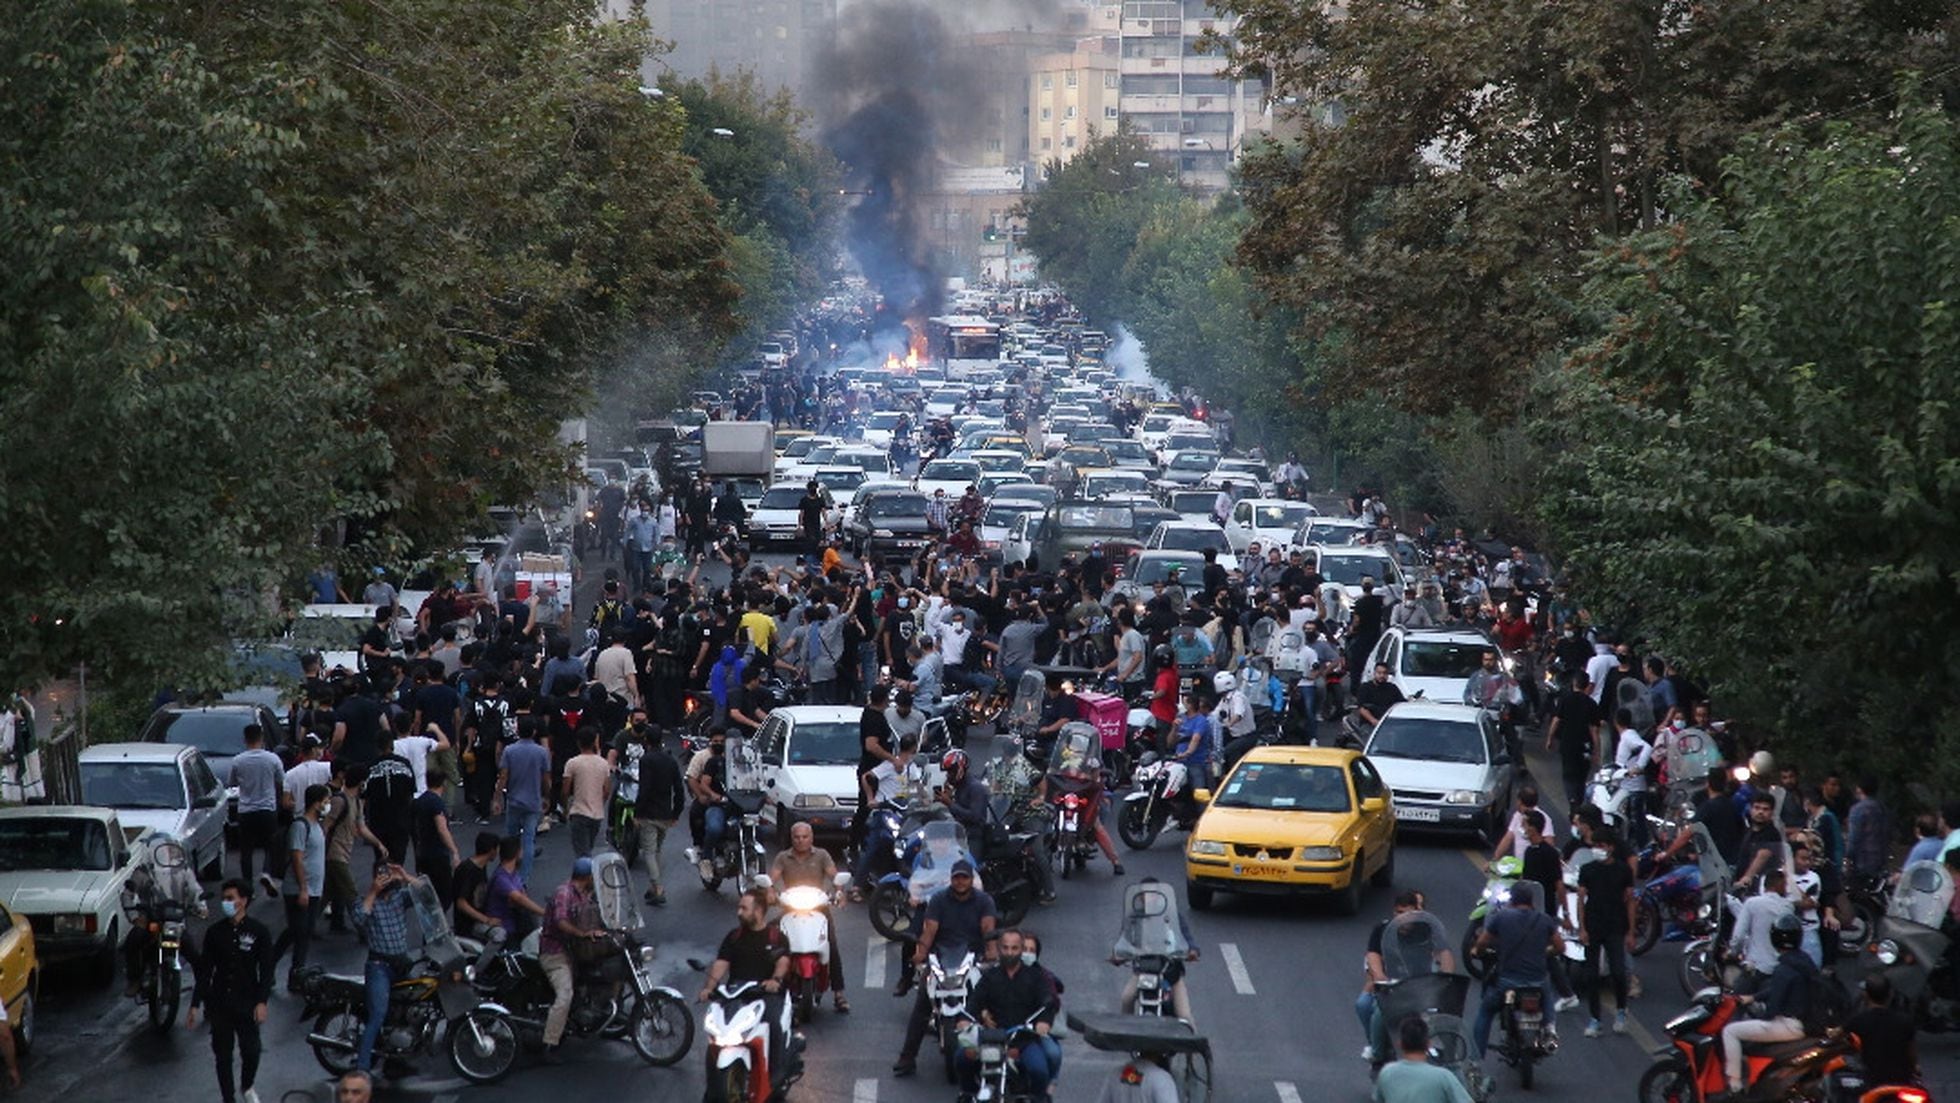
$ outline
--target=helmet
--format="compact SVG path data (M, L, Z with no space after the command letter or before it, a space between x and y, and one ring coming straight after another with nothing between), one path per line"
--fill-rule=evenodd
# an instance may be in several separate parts
M1773 923L1769 934L1771 945L1780 953L1799 949L1802 941L1802 923L1794 913L1787 913L1777 917Z
M1768 776L1775 770L1775 759L1769 751L1758 751L1749 759L1749 767L1752 773L1760 777Z
M949 778L956 777L964 777L968 769L969 762L967 754L961 749L956 748L947 751L941 758L941 768Z
M1160 644L1153 649L1153 657L1156 662L1160 664L1167 663L1171 661L1173 657L1173 652L1170 646Z
M1231 672L1218 672L1213 679L1213 689L1220 694L1230 693L1237 688L1237 679Z
M1507 855L1497 861L1492 868L1498 878L1508 880L1515 880L1522 877L1524 869L1522 861L1514 855Z

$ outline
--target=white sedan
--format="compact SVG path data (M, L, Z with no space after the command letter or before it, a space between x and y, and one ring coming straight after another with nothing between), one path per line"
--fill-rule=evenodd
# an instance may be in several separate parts
M922 493L931 496L935 490L944 490L948 498L956 499L963 495L968 486L977 484L982 472L978 464L968 460L941 459L927 463L914 481L914 486Z

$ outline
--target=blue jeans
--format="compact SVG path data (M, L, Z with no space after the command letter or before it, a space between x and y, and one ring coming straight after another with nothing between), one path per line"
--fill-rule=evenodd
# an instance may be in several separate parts
M528 885L535 856L537 828L541 810L522 808L507 803L505 810L505 835L521 837L522 843L522 854L518 871L522 880Z
M366 1016L357 1052L356 1067L363 1071L371 1071L375 1046L383 1029L389 1005L392 985L396 979L395 970L387 960L371 956L367 959L364 971L366 1006Z
M949 666L945 669L943 677L947 684L961 687L980 693L990 693L997 684L997 679L986 671L975 668Z
M1311 739L1317 732L1319 695L1317 685L1311 678L1303 678L1299 684L1299 690L1308 723L1307 728Z
M860 643L858 648L859 672L858 682L853 695L853 703L861 705L865 702L868 689L879 682L879 667L877 647L873 642Z
M1510 990L1537 987L1543 989L1543 1004L1546 1024L1549 1029L1554 1021L1555 999L1549 976L1539 980L1524 980L1513 978L1500 978L1497 983L1486 982L1478 1012L1473 1027L1473 1042L1479 1059L1486 1051L1491 1030L1498 1012L1502 1006L1504 993Z
M1354 1008L1358 1020L1364 1032L1364 1036L1372 1045L1375 1009L1377 1001L1374 992L1370 990L1365 990L1356 997Z
M1058 1041L1048 1036L1029 1037L1023 1036L1019 1061L1022 1079L1029 1095L1039 1096L1045 1094L1049 1084L1060 1075L1061 1049ZM956 1069L965 1091L977 1091L980 1068L979 1059L961 1048L956 1059Z
M719 804L706 807L703 811L703 837L705 848L712 850L718 846L726 833L727 817L726 810Z

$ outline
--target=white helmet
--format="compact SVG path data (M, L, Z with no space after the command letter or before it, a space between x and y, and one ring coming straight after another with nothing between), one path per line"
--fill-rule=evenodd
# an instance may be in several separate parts
M1213 682L1214 690L1220 694L1230 693L1237 688L1237 679L1231 672L1219 672L1214 677Z

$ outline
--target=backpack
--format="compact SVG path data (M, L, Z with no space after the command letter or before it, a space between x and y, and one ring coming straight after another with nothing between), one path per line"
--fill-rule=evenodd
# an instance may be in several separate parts
M592 627L603 630L610 625L622 622L626 616L624 603L616 599L606 599L595 604L590 621Z

